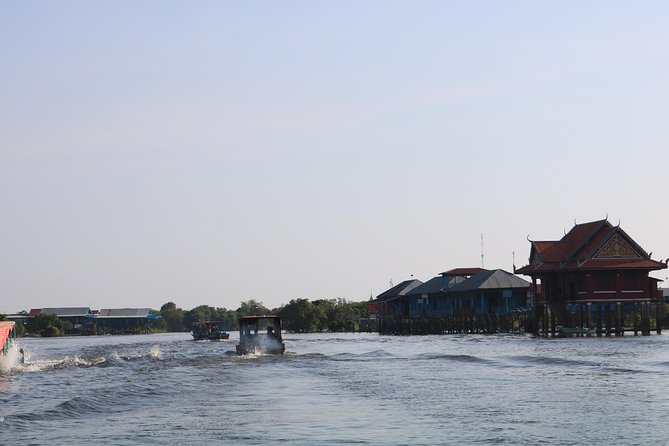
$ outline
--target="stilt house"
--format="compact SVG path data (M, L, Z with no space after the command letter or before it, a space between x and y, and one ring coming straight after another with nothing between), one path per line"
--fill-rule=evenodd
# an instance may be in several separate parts
M655 313L656 328L659 334L664 301L658 291L658 280L648 276L650 272L667 268L667 262L656 261L618 226L612 226L607 219L575 225L560 241L531 241L529 264L514 271L532 277L533 320L535 332L554 333L562 328L586 328L596 330L600 334L622 334L626 328L646 334L650 334L651 312Z
M374 307L379 315L379 331L383 333L408 334L451 333L490 333L502 331L520 331L520 313L526 313L526 301L529 282L500 269L488 270L477 268L458 268L443 273L424 283L417 281L407 281L383 293L368 303L368 310Z

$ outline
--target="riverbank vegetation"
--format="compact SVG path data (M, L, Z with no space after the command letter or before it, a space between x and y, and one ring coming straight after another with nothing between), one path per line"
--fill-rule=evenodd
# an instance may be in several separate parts
M41 313L26 322L25 331L33 335L38 335L44 337L52 337L64 335L66 331L73 328L73 324L69 322L60 320L55 314Z
M353 332L359 330L359 319L367 316L365 302L349 302L344 299L320 299L312 302L308 299L294 299L278 308L270 309L257 300L252 299L247 301L243 301L237 309L233 310L202 305L189 310L180 309L172 302L165 303L157 314L163 317L154 322L154 328L159 331L177 332L190 330L194 322L215 321L222 321L228 330L238 330L238 317L251 315L270 314L276 314L282 318L283 329L287 331L304 333L315 332Z
M367 317L365 302L349 302L344 299L320 299L312 302L308 299L293 299L289 303L269 310L262 302L253 299L241 302L239 307L233 310L205 305L200 305L188 310L181 309L173 302L167 302L159 309L151 312L162 317L151 320L148 324L148 331L153 332L187 332L191 330L194 322L221 321L228 331L238 330L238 319L243 316L267 314L279 315L283 321L283 330L291 332L307 333L314 332L354 332L359 330L359 319ZM54 314L41 313L24 324L17 324L16 328L18 337L24 335L50 337L71 334L97 334L96 330L82 330L71 323L60 319ZM0 320L4 319L5 315L0 315ZM142 328L141 332L148 332ZM21 314L27 314L24 310Z

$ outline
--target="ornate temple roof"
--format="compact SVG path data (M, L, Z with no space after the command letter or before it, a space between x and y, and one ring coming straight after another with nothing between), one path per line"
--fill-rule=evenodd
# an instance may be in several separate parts
M606 219L587 223L577 224L559 241L531 241L531 245L529 265L516 270L517 274L530 274L545 271L568 270L621 269L636 269L657 270L667 268L667 264L651 259L649 254L644 250L626 233L618 226L613 226Z

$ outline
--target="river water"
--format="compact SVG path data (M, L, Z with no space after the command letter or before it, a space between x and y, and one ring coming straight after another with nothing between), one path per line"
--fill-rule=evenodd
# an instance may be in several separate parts
M287 355L238 357L234 354L235 340L193 342L188 334L162 334L158 335L19 339L18 344L26 353L25 365L0 363L0 445L182 444L299 445L361 444L366 445L519 444L655 445L669 443L669 336L606 338L538 339L530 336L484 335L392 337L373 334L333 334L285 335Z

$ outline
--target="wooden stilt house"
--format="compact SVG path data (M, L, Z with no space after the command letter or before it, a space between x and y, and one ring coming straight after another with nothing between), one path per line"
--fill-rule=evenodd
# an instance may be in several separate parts
M486 270L479 268L458 268L444 273L424 283L417 281L407 281L383 293L373 301L368 302L368 310L377 307L379 332L397 334L485 333L521 331L526 317L526 301L529 282L500 269Z
M529 265L516 269L514 273L528 275L533 279L531 288L533 303L532 331L544 334L576 333L595 332L600 335L622 334L626 331L640 332L646 335L651 333L651 324L660 333L663 310L663 300L658 291L658 280L648 276L650 272L667 268L667 262L656 261L618 226L612 226L607 219L575 225L560 241L531 241Z

